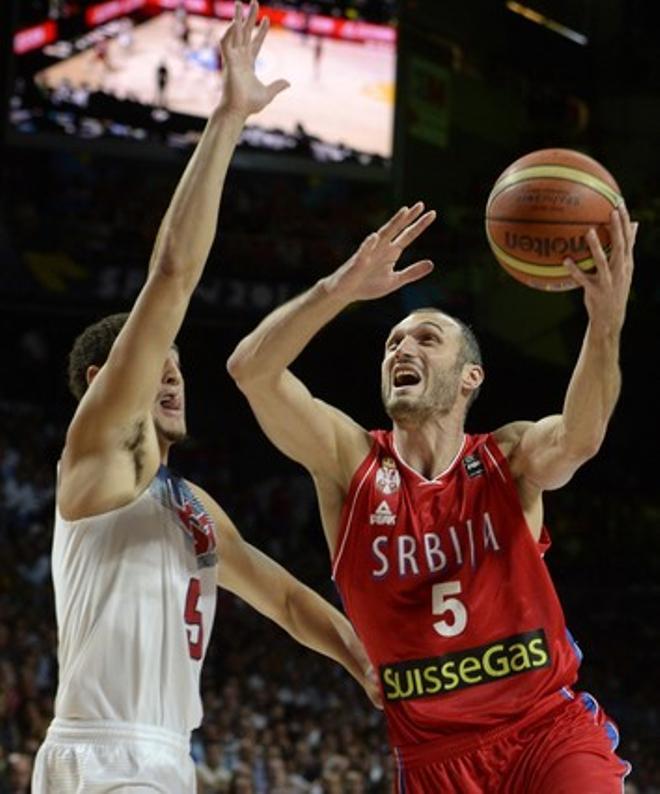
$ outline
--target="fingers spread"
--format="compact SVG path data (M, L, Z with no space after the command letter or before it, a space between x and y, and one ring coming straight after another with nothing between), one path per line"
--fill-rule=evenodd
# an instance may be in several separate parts
M242 44L249 44L251 40L254 28L258 10L258 4L255 0L251 0L248 11L248 14L243 27L243 31Z
M379 229L379 233L387 240L392 240L400 234L406 227L417 219L422 213L424 209L424 203L418 202L411 207L404 206L388 221Z
M376 247L380 241L379 233L371 233L365 238L360 246L358 253L365 255L370 255Z
M574 281L581 287L586 288L589 282L589 276L582 271L572 258L565 258L563 261L564 266L566 267Z
M610 232L612 240L612 255L610 261L615 266L621 262L627 251L627 245L625 237L624 224L620 210L614 210L611 215Z
M220 41L220 48L223 53L226 52L229 46L234 44L235 40L236 22L232 21L225 31Z
M427 275L433 270L434 266L433 262L430 260L421 260L394 274L398 277L399 287L411 283L420 279Z
M269 102L278 94L290 87L290 83L283 79L278 79L266 87Z
M261 19L257 27L256 32L251 45L253 60L256 60L264 41L269 28L269 18L265 16L261 18Z
M617 209L622 229L625 248L626 251L630 249L631 244L632 232L630 217L625 202L622 201L619 205Z
M414 222L402 231L392 242L402 248L407 247L429 227L436 217L436 212L432 210L425 213Z
M591 227L585 236L585 239L592 255L594 265L599 272L607 271L609 273L608 260L599 238L595 230Z

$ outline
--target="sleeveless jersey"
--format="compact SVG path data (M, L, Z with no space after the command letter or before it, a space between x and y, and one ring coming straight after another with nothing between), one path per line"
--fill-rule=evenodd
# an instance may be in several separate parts
M213 621L216 601L216 544L212 520L186 483L162 465L147 489L129 505L98 515L69 523L56 512L52 564L58 634L59 682L55 706L55 717L69 720L129 722L161 727L185 735L200 724L203 715L198 680Z
M343 510L332 572L347 613L380 675L391 743L396 747L437 740L468 742L483 732L527 714L533 709L570 695L563 689L575 682L580 653L567 630L561 606L542 557L550 542L545 528L538 544L528 528L508 464L491 435L466 436L460 453L444 473L430 481L413 470L398 456L391 432L374 431L372 449L354 475Z

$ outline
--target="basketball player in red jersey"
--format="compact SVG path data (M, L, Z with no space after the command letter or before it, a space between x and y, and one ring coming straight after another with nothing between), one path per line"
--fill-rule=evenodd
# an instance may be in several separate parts
M245 20L239 3L235 19L223 39L226 68L223 95L179 184L160 229L146 281L130 314L109 317L82 332L70 356L70 384L79 404L68 430L59 468L52 562L58 632L59 677L54 719L36 758L32 794L73 794L77 792L194 792L196 776L190 753L190 732L201 722L200 674L214 616L217 584L231 590L286 629L301 642L339 661L379 699L377 689L370 690L369 663L348 621L337 610L243 540L224 512L208 494L166 468L170 447L186 435L184 385L174 341L214 239L221 192L228 165L246 118L266 106L287 84L281 80L265 87L254 75L254 62L267 31L267 21L255 30L257 4L253 3Z
M548 794L620 792L630 765L616 757L617 731L591 695L573 692L581 655L565 625L562 610L542 557L550 542L543 524L542 492L562 487L600 447L620 389L619 342L631 280L636 229L623 205L611 214L612 250L608 260L593 230L587 235L597 272L587 275L569 261L565 264L583 290L589 323L560 414L536 421L513 422L489 434L465 435L465 416L485 376L475 335L460 321L437 309L416 310L396 325L386 339L382 368L382 396L394 430L368 432L342 412L314 397L288 368L316 332L352 302L382 297L428 274L434 265L425 259L399 271L393 270L401 254L435 219L421 204L401 209L337 271L267 317L235 350L227 365L268 436L287 455L306 466L314 478L335 578L348 614L380 674L389 734L398 765L398 791L413 794L498 792Z

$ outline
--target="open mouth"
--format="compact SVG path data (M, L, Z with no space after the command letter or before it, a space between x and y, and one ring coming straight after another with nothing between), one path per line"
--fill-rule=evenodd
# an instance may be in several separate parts
M393 386L396 388L416 385L421 382L421 376L415 370L408 368L401 367L396 369L393 374Z
M164 411L168 412L177 413L181 411L181 399L173 395L166 395L159 400L159 405Z

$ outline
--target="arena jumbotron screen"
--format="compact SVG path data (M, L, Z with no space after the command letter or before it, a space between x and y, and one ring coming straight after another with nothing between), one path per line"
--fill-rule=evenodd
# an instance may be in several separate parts
M42 20L18 20L13 39L14 77L9 118L10 138L13 142L74 140L123 142L133 147L148 144L156 151L191 148L200 135L205 119L220 97L222 69L218 43L234 12L234 3L221 0L111 0L97 4L50 2ZM393 0L367 4L371 13L369 18L346 3L320 2L315 3L261 4L260 14L270 17L272 31L260 55L256 71L264 82L284 77L292 86L247 125L238 151L290 155L300 162L348 163L386 172L392 153L396 58L396 32L393 22Z

